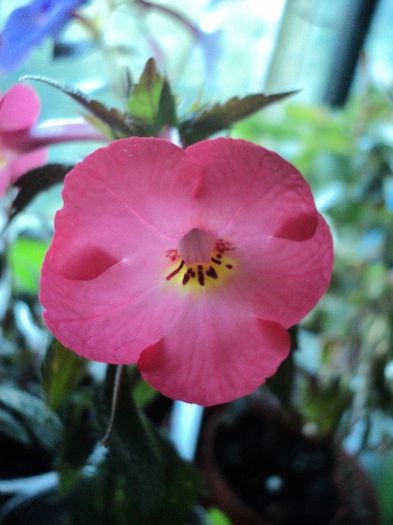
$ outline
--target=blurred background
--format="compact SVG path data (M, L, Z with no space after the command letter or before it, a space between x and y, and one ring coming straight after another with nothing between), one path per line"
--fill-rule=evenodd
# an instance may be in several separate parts
M180 423L173 424L173 406L134 377L136 404L150 416L155 425L169 428L173 439L188 458L194 458L204 478L203 496L194 504L193 522L214 525L312 523L393 525L393 85L392 0L196 0L186 3L179 0L92 0L83 5L55 38L44 38L17 67L0 75L0 88L3 93L24 75L39 75L55 79L109 105L125 110L130 82L139 78L148 57L154 57L161 72L169 78L180 115L186 115L200 106L255 93L271 93L299 90L296 94L233 125L226 135L246 139L274 150L295 165L310 183L318 206L333 230L336 259L331 287L315 310L293 331L293 354L256 396L220 408L180 415ZM10 402L10 387L16 400L19 389L37 399L41 394L39 370L50 340L41 320L37 296L40 265L51 237L54 212L62 205L59 184L38 196L14 221L5 240L0 296L0 443L0 496L4 505L4 523L37 523L12 517L10 502L25 493L7 483L14 479L70 468L65 454L59 459L56 449L59 437L48 439L47 423L55 436L57 423L43 416L41 432L35 428L39 407L29 416L24 411L29 400ZM80 117L81 111L75 102L50 86L32 82L42 101L40 121ZM50 162L74 164L97 146L94 142L51 146ZM98 366L83 372L85 379L75 383L74 390L89 410L89 385L100 382L105 372ZM0 0L0 32L11 12L27 1ZM64 425L67 410L51 406ZM72 468L79 473L85 464L87 453ZM258 463L262 469L256 474L250 466ZM23 414L24 433L17 427ZM282 459L276 465L268 455ZM227 495L228 486L237 495ZM239 498L240 510L233 508Z

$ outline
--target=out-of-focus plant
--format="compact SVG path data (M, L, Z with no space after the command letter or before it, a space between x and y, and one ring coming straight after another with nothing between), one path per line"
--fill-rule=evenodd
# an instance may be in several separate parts
M371 89L342 111L291 104L237 122L291 93L265 94L257 93L219 103L196 102L187 112L152 59L148 61L140 78L134 84L129 73L138 54L133 47L134 34L128 30L128 40L121 43L108 34L106 13L130 18L156 11L178 23L203 50L206 62L215 56L207 35L187 18L154 2L109 0L72 18L84 32L82 39L69 42L57 38L60 26L71 20L71 13L85 2L64 2L51 24L36 28L49 20L38 16L22 44L5 57L7 47L3 47L3 68L16 65L26 51L46 36L56 36L52 58L74 60L93 48L99 54L106 100L115 98L118 110L79 90L52 79L34 78L68 95L83 112L98 139L105 141L132 136L161 136L187 145L232 128L232 135L270 147L295 164L306 177L317 195L317 206L327 215L335 236L336 265L331 289L319 307L292 334L294 352L264 389L270 389L292 417L300 421L305 435L320 437L359 454L375 474L386 525L390 525L393 514L391 499L393 425L391 419L393 400L393 239L392 110L390 100ZM0 459L0 497L3 504L0 521L10 510L16 486L3 479L44 474L44 490L35 495L35 513L39 513L42 525L61 523L134 523L141 525L172 523L227 524L227 518L217 509L204 510L196 505L201 484L194 469L180 459L161 432L162 422L157 416L156 407L166 403L132 368L117 375L111 367L107 370L78 358L56 341L49 341L43 326L37 295L40 265L52 235L48 220L49 188L56 193L69 169L79 160L73 150L66 163L51 163L18 179L2 202L8 227L3 233L0 260L0 441L3 453ZM65 140L77 140L77 127L66 138L63 126L37 127L27 139L38 145L48 145ZM155 34L144 34L147 45L163 63L165 58ZM29 16L35 17L44 3L37 1L29 3ZM109 452L100 444L108 425L111 431ZM10 21L4 37L15 38L14 22ZM120 72L124 65L126 69L122 83ZM236 414L238 405L228 409ZM117 400L117 412L111 404Z
M3 29L0 50L0 70L9 71L17 67L26 57L32 48L40 44L47 36L56 37L71 18L76 10L88 0L64 0L61 2L54 0L32 0L31 2L12 11Z
M372 457L381 470L381 461L393 444L392 412L393 408L392 372L393 360L393 237L392 188L393 174L393 108L387 96L370 89L361 98L353 99L345 110L332 112L324 108L301 106L289 104L279 112L273 111L263 119L253 118L236 125L233 133L282 151L305 175L316 193L317 206L326 214L334 232L335 250L335 269L332 284L324 300L303 324L299 334L299 349L296 355L295 385L291 397L292 406L303 415L307 431L317 435L333 435L336 441L365 458ZM387 479L392 469L388 460L384 472L379 474ZM392 516L391 506L385 507L386 524ZM382 491L382 500L387 501Z
M13 459L23 451L27 458L40 456L38 472L52 469L49 487L60 489L54 499L39 498L42 523L55 523L50 511L51 505L58 509L57 522L84 523L88 520L103 524L112 519L117 523L128 523L129 514L137 524L174 523L182 524L193 509L199 484L196 473L180 458L167 441L141 411L154 397L134 370L114 372L110 367L104 379L82 360L76 357L56 341L50 343L41 372L37 365L44 352L45 342L36 295L37 271L51 232L34 226L35 238L19 235L13 226L23 219L23 213L51 187L62 182L70 167L62 164L47 164L23 174L8 191L6 202L11 199L5 233L4 283L8 291L4 307L4 353L0 371L10 390L4 394L1 406L3 425L1 435L12 452L6 460L3 471L14 475ZM139 81L132 87L125 107L121 110L113 109L75 89L41 77L30 77L52 86L70 97L84 109L86 120L99 131L88 136L66 136L61 127L56 140L43 133L30 134L28 139L50 143L89 138L107 140L138 135L170 138L173 133L185 144L190 144L221 130L261 108L286 97L292 93L284 93L271 95L257 94L231 100L227 103L194 108L193 113L178 115L176 104L167 79L159 73L153 60L149 60ZM34 413L25 409L27 395L37 400ZM105 446L110 439L111 445L108 453L99 442L103 437ZM39 416L41 434L37 438L35 422ZM220 513L213 513L210 521L220 519ZM8 392L12 392L13 404L6 400ZM42 394L46 397L47 406L39 400ZM3 514L9 512L5 504ZM104 438L106 424L109 430ZM22 468L19 475L26 475Z

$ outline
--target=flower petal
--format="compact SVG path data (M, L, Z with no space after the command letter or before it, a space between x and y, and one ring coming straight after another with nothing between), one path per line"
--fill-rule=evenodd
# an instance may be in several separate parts
M66 177L63 190L64 206L56 215L54 240L45 258L42 271L40 300L46 311L44 316L48 326L63 344L82 356L111 363L129 363L135 361L146 346L157 340L176 318L176 313L181 307L179 301L172 301L173 292L167 296L168 284L165 279L165 267L171 263L166 257L166 251L171 247L167 238L138 215L129 207L111 180L111 175L116 178L112 159L100 153L100 168L107 177L107 181L96 176L96 162L85 161L73 169ZM91 154L90 159L95 158L96 154Z
M213 140L203 141L188 148L185 153L203 169L203 177L200 182L197 194L200 212L202 219L222 237L235 232L240 237L267 234L277 234L287 223L307 215L312 220L315 229L317 220L315 206L309 186L302 176L293 166L273 152L246 141L223 138ZM314 228L309 228L311 237Z
M289 352L290 342L286 329L307 314L328 286L332 264L332 243L328 227L317 212L307 183L295 169L275 154L246 142L221 139L197 144L185 151L161 139L131 138L116 141L90 155L67 175L64 186L64 208L56 215L54 240L43 264L40 297L48 327L63 344L84 357L116 364L136 362L146 380L169 397L206 405L226 402L251 392L273 373ZM196 287L187 286L187 280L170 280L187 262L174 261L179 254L191 260L205 260L205 239L217 238L218 257L210 260L223 271L208 274L212 287L199 278Z
M239 307L250 308L259 317L280 323L285 327L289 327L299 321L314 307L328 287L330 282L333 262L333 245L329 228L322 216L318 214L318 226L312 238L304 241L296 241L272 236L264 240L256 239L252 241L248 237L242 240L238 240L236 255L238 262L237 273L225 289L227 300L236 301Z
M100 169L107 177L96 177L96 163L85 160L68 173L65 179L63 191L64 206L55 216L55 231L53 253L54 261L60 273L64 273L64 266L69 259L73 265L72 259L80 254L85 248L100 247L105 249L114 259L119 260L125 258L139 260L142 271L147 259L154 253L156 258L164 258L165 252L168 248L168 240L158 230L147 223L130 208L116 188L112 189L113 184L111 175L116 173L109 171L114 169L111 158L104 155L99 155L101 160ZM89 156L90 160L101 150Z
M10 179L11 175L8 166L4 166L6 167L0 169L0 197L5 193L7 189L10 182Z
M97 150L86 158L84 162L94 176L95 181L101 184L106 193L112 193L123 206L165 236L173 238L177 241L192 228L192 218L194 214L194 201L193 192L199 176L199 169L194 166L186 156L182 149L162 139L136 137L112 142L108 147Z
M240 311L218 296L212 298L206 295L205 299L197 302L190 301L171 330L159 341L144 351L137 364L145 380L168 397L206 406L227 402L250 393L263 383L265 379L274 373L279 365L288 355L290 344L288 332L278 324L257 318L246 311Z
M162 335L176 320L181 310L181 303L174 299L174 294L168 294L156 283L151 282L152 267L145 267L145 272L141 271L139 261L124 259L103 267L98 275L79 275L83 280L66 279L51 263L52 253L50 249L43 265L41 282L40 299L44 309L44 318L48 327L64 345L83 357L112 364L127 364L135 362L144 349L159 339Z
M45 148L41 148L18 156L11 161L8 166L10 174L10 181L11 183L15 182L18 178L34 168L37 168L45 164L48 154L48 150Z
M35 124L39 114L41 105L38 97L34 90L27 85L21 84L17 84L9 89L0 101L0 131L5 132L9 132L23 130L29 128Z

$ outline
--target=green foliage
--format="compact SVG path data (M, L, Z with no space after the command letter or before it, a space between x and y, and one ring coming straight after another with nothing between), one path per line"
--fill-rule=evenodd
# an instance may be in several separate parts
M64 428L62 437L62 441L57 458L56 465L60 480L60 492L65 495L77 485L81 476L81 470L86 464L96 445L97 437L97 430L92 420L93 408L93 393L91 389L86 388L79 389L78 393L69 398L67 404L62 406L61 415Z
M38 292L38 285L40 270L44 257L48 247L48 243L35 239L31 239L24 237L20 237L9 247L9 262L13 277L14 282L14 286L17 291L35 294Z
M296 324L289 331L291 346L291 350L287 359L283 361L274 375L267 379L266 385L283 404L286 407L290 410L292 409L293 399L293 389L295 376L294 357L294 353L298 348L298 328Z
M316 380L303 381L300 390L301 397L298 401L298 408L306 421L315 424L320 435L330 434L334 434L338 427L341 419L351 400L350 396L345 386L333 381L326 384L315 379Z
M60 164L47 164L47 165L31 170L18 179L14 185L19 189L18 193L12 203L9 221L10 221L26 207L38 194L63 181L67 173L71 170L73 166Z
M38 446L43 449L53 451L60 441L61 423L57 417L46 405L42 400L35 396L16 387L4 384L0 386L0 397L1 419L3 424L0 428L0 432L3 432L21 442ZM17 433L18 429L22 431L19 436Z
M44 362L42 368L42 378L43 386L47 396L48 405L54 410L58 409L69 400L70 396L85 375L87 366L87 361L79 357L74 353L65 348L59 341L54 341L49 348Z
M80 91L48 78L31 75L23 77L23 80L35 80L54 87L72 98L88 112L87 120L113 139L134 136L158 136L165 126L173 127L177 125L176 109L174 100L168 80L159 73L155 61L151 58L147 62L144 70L138 82L132 87L127 106L127 111L123 113L115 108L109 108L99 101L90 98Z
M181 460L168 441L142 415L133 402L129 381L125 372L121 382L115 425L110 440L110 447L103 469L104 477L111 479L105 499L112 501L112 520L120 525L129 523L129 517L132 516L135 524L142 525L154 525L158 523L171 525L182 524L190 513L197 494L198 480L190 465ZM113 367L110 367L106 385L104 402L109 411L114 374Z
M245 119L259 110L295 93L254 94L200 107L178 119L169 81L158 70L154 60L149 59L137 84L132 87L123 110L113 109L77 90L43 77L26 77L52 86L69 96L87 112L86 118L111 139L133 136L163 136L167 127L178 128L184 147L232 127L232 134L276 150L299 168L310 183L334 232L336 257L335 270L330 289L316 310L304 321L302 330L309 335L266 385L282 403L299 417L305 426L320 435L329 435L338 442L349 435L362 449L376 447L381 451L375 476L386 525L392 522L392 463L389 451L393 443L390 426L393 400L392 374L386 373L393 360L393 319L392 292L393 243L392 210L388 205L387 184L392 182L393 148L391 138L392 107L381 95L371 90L344 110L332 112L325 108L291 104ZM56 518L50 512L39 514L42 525L91 524L184 525L197 498L199 481L191 466L181 460L163 435L140 412L155 398L156 392L143 381L130 382L126 373L121 384L119 404L108 451L97 445L109 420L114 373L111 367L104 385L89 372L89 364L55 341L47 353L42 377L48 405L31 392L41 391L36 375L36 356L28 353L24 345L25 335L19 332L13 317L14 295L4 313L4 336L0 343L10 343L0 367L1 376L18 366L21 370L13 376L15 383L0 386L0 434L24 447L48 451L60 476L60 493L47 503L57 507ZM7 247L15 293L37 294L39 271L48 243L20 236ZM27 173L13 185L19 191L12 204L10 220L22 212L35 197L62 180L72 166L50 164ZM313 339L317 341L318 366L304 370L296 358ZM217 509L209 509L206 521L211 525L229 525L229 520ZM376 430L371 424L371 415L375 411L381 416ZM366 430L354 437L356 422L365 423ZM38 310L38 302L30 299L29 310L34 316ZM90 458L97 450L103 454L98 460ZM370 436L377 431L378 436L373 443ZM329 201L329 191L336 195Z
M175 104L173 96L171 92L168 80L159 73L154 59L150 58L147 62L138 83L133 86L128 102L128 109L131 115L145 124L154 136L165 126L175 127L177 122Z
M62 439L57 459L57 468L60 478L60 490L66 494L79 481L81 469L94 448L97 439L96 432L91 420L91 413L93 401L93 388L81 385L82 381L87 378L87 368L88 362L67 349L58 341L54 341L48 349L42 368L42 382L46 395L48 405L60 415L63 425Z
M317 340L322 355L319 367L306 371L295 367L295 386L292 399L305 422L311 422L319 434L334 434L340 440L352 431L353 420L361 420L367 426L367 414L373 410L383 411L386 415L392 412L392 391L386 371L393 358L392 334L393 324L391 267L393 263L392 216L385 191L387 178L391 171L393 149L389 135L393 114L391 104L372 90L359 99L354 99L346 109L332 113L326 108L291 105L264 113L264 119L253 117L234 126L232 135L250 140L276 150L299 168L310 183L334 232L335 240L335 269L330 289L318 306L303 323L304 328ZM379 446L388 448L392 443L388 420L381 417L378 424ZM358 436L358 447L367 449L371 444L370 432ZM309 345L309 339L302 344Z
M135 404L138 408L142 408L149 404L158 394L156 390L147 383L141 378L136 384L133 389L133 396Z
M59 90L69 96L84 108L94 117L106 125L109 136L113 138L117 138L135 136L146 136L146 131L140 123L131 119L129 115L125 114L114 108L108 108L103 104L97 100L91 99L78 90L64 85L54 80L38 76L30 75L25 77L21 80L33 80L45 83Z
M208 510L208 514L209 522L213 525L231 525L231 522L225 515L222 511L216 508L212 508Z
M18 420L17 416L7 410L7 407L3 408L0 404L0 432L14 441L21 443L25 445L30 445L30 436L23 423Z
M204 139L224 129L227 129L236 122L245 118L253 114L259 110L273 103L283 99L296 93L296 91L280 93L270 95L260 94L253 94L242 98L234 97L223 104L217 103L214 105L201 108L200 110L184 118L179 124L179 128L183 143L187 146Z
M390 450L385 453L371 453L366 456L367 461L366 465L371 474L375 484L382 514L381 519L382 525L391 525L393 522L393 506L392 491L393 469L393 452Z
M131 385L127 372L123 370L123 375L120 385L116 416L109 442L109 450L99 449L102 458L88 476L77 470L86 459L88 449L79 450L78 440L83 439L86 443L86 432L91 432L91 418L82 417L84 410L81 406L80 400L72 404L72 408L67 410L68 415L65 421L65 443L62 447L60 469L64 493L57 503L63 512L59 514L59 523L105 525L110 522L119 525L183 525L190 514L197 495L199 481L191 466L179 458L172 446L167 440L139 411L133 401ZM102 437L110 416L116 367L109 366L105 386L98 389L95 404L96 429Z

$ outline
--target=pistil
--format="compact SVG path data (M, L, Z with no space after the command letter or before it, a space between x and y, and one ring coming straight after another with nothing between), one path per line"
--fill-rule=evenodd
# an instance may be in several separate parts
M190 249L190 244L186 244L191 241L197 241L196 246L194 245L191 250L195 257L190 257L190 251L188 251L188 261L196 259L196 263L191 263L182 258L179 252L180 250L171 249L167 251L167 256L173 263L170 268L171 270L166 277L166 281L175 281L183 287L189 285L193 288L205 288L223 279L228 270L234 269L233 259L228 257L227 252L234 250L232 245L220 239L215 242L213 248L205 262L201 262L201 250L197 249L202 247L199 242L201 238L200 234L195 234L195 230L191 230L193 233L193 239L189 237L183 245L183 255L185 247ZM198 257L195 256L199 253Z

